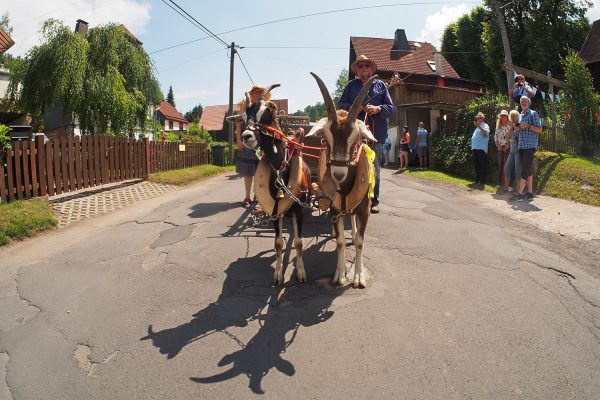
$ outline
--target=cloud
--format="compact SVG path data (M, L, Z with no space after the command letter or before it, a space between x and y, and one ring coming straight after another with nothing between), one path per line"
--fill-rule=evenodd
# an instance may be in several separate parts
M33 46L39 44L40 38L39 31L42 23L49 18L55 18L74 28L77 18L87 21L91 27L111 22L124 24L133 34L143 34L150 19L150 12L151 6L147 0L57 0L51 1L29 0L0 0L0 10L7 10L9 14L10 25L13 29L11 36L16 44L8 52L14 55L23 55Z
M421 31L418 41L426 41L432 44L439 50L443 32L447 25L456 21L462 15L469 12L471 8L463 3L455 6L443 6L441 10L433 14L426 17L425 22L425 26Z

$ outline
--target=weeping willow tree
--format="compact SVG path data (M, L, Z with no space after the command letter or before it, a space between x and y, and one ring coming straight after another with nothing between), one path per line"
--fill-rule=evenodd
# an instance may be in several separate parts
M90 29L85 36L75 33L56 20L47 20L42 27L43 44L33 47L14 69L9 86L8 96L17 102L23 110L33 114L42 113L51 106L60 105L66 116L73 113L77 116L81 130L88 133L105 133L110 132L120 135L130 134L138 126L143 128L147 119L146 115L148 106L157 103L162 97L158 84L153 75L151 62L148 56L132 35L122 25L110 24Z

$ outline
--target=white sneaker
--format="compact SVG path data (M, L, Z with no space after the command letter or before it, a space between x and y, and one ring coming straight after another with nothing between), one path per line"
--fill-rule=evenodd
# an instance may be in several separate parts
M513 192L513 190L514 190L512 186L509 186L508 188L508 192Z

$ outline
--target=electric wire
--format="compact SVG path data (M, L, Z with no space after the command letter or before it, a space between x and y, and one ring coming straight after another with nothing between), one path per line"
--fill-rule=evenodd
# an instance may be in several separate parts
M212 37L219 42L228 47L229 45L205 26L192 16L185 10L174 1L172 0L168 0L186 15L198 24L204 32L209 34Z
M437 1L435 2L419 2L397 3L374 5L349 8L339 9L307 14L291 17L273 20L246 26L219 33L218 35L222 35L271 24L311 17L330 14L334 13L355 11L367 9L378 8L416 5L463 4L480 4L476 2L444 1ZM149 53L152 54L179 47L206 39L211 36L200 38L166 47Z
M246 67L245 64L242 59L241 56L237 50L235 53L238 57L245 71L253 85L255 84Z

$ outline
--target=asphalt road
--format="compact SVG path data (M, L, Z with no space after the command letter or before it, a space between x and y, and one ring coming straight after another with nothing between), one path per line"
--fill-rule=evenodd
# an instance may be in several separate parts
M249 211L238 206L243 182L227 175L17 244L0 251L0 399L343 399L599 399L600 391L600 254L590 243L578 242L517 223L480 205L469 193L413 181L384 170L380 214L371 216L365 241L364 262L370 276L367 289L329 285L336 264L335 243L330 237L331 226L326 216L310 216L305 223L305 262L309 283L296 283L290 229L286 231L285 284L271 286L274 259L272 230L248 224ZM347 249L349 260L354 260L352 246Z

